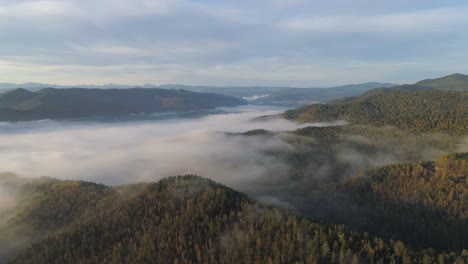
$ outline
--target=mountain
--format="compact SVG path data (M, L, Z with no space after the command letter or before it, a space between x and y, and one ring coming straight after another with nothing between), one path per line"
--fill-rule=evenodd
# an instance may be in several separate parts
M433 79L428 79L417 82L415 85L423 86L424 87L428 87L440 90L463 91L468 91L468 75L465 75L457 73L455 74L449 75L444 77Z
M25 190L36 190L37 195L23 201L19 213L0 230L0 248L4 249L11 245L13 235L17 241L26 242L7 252L2 252L9 263L411 263L432 263L437 260L446 263L463 263L468 257L455 252L447 253L431 249L417 250L400 241L386 240L339 225L327 225L301 217L290 211L262 205L250 199L243 194L212 181L189 175L168 178L155 183L110 187L89 182L71 181L41 181L38 185L31 181Z
M115 84L67 86L32 83L17 84L11 83L0 83L0 89L5 89L23 88L32 91L36 91L47 87L60 89L69 88L119 89L138 88L181 89L194 92L209 93L217 93L235 97L246 100L253 104L285 106L288 107L297 107L317 103L323 103L346 97L355 97L379 92L398 91L413 91L434 90L461 91L468 91L468 76L458 73L439 78L423 80L412 84L399 85L390 83L384 83L372 82L324 88L309 88L254 86L250 87L226 86L205 86L201 85L197 86L175 84L155 85L147 84L140 86Z
M18 121L44 119L59 119L104 116L122 116L136 113L175 112L211 109L218 107L235 106L246 104L242 100L224 95L198 93L182 90L153 89L145 88L121 89L93 89L77 88L61 89L47 88L34 92L20 88L0 94L0 121Z
M427 91L407 92L409 91L392 91L381 93L373 93L350 100L333 104L317 104L292 110L286 111L282 116L287 119L292 119L303 123L310 122L324 122L338 120L346 120L355 124L382 126L394 126L398 128L415 132L436 132L445 133L453 135L468 135L468 92L440 91L431 90Z
M37 91L46 88L66 89L67 88L78 88L99 89L118 89L141 88L159 88L154 85L147 84L140 86L133 85L117 84L92 85L79 85L75 86L65 85L43 84L43 83L28 82L20 84L12 83L0 83L0 90L12 90L20 88L26 89L32 91Z

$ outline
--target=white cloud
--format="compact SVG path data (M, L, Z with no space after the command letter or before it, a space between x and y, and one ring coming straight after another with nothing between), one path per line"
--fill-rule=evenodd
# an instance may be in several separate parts
M305 31L313 33L329 34L352 33L366 33L378 35L398 34L396 35L407 34L418 35L432 33L443 33L450 32L453 26L455 31L462 25L468 26L468 20L466 16L468 8L443 8L438 9L410 12L370 15L346 15L324 16L319 16L307 18L297 18L288 20L283 24L289 29Z
M16 3L0 6L0 14L2 17L25 18L32 18L54 16L64 17L67 16L74 16L82 14L80 8L71 1L21 1Z
M90 54L88 53L95 54L104 54L120 56L146 56L150 55L146 50L139 48L130 47L124 46L100 45L88 46L76 45L72 45L72 47L76 52Z
M15 2L10 4L0 5L0 14L7 17L24 18L35 18L39 17L48 18L56 18L63 19L65 16L69 19L76 17L80 18L104 20L109 19L121 19L121 17L136 17L167 14L182 2L178 0L134 0L130 1L122 0L103 0L99 1L83 0L41 0L37 1L33 0Z
M466 61L468 38L463 32L468 27L467 4L428 1L398 1L390 3L375 3L369 0L324 2L320 1L231 1L145 0L113 0L93 1L89 0L39 1L28 0L0 2L0 68L2 72L0 82L54 82L58 84L96 83L130 83L153 82L158 85L165 82L191 84L325 86L353 82L380 81L401 82L446 74L451 71L468 72Z

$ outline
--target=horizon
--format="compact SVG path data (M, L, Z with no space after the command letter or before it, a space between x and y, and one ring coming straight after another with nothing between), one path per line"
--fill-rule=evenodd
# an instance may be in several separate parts
M374 81L368 81L360 83L351 83L341 84L333 86L315 87L283 86L265 85L247 86L249 85L243 86L215 85L197 84L170 83L156 84L149 83L139 84L114 83L92 84L64 84L44 83L32 82L16 83L0 82L0 86L11 85L17 86L13 88L0 88L1 90L10 89L18 89L39 88L58 88L56 89L65 88L98 88L102 87L109 86L108 88L113 88L112 86L118 87L119 86L128 86L122 89L129 88L146 88L143 86L154 86L150 88L166 88L163 86L176 86L199 87L207 87L230 88L287 88L316 89L320 89L335 88L345 86L356 86L375 83L382 84L391 84L396 86L403 85L411 85L416 83L420 81L438 79L447 77L460 75L463 76L468 76L468 75L457 72L448 75L429 78L422 79L407 83L386 82ZM33 87L21 87L21 85L31 86Z
M419 80L448 75L455 72L468 72L467 57L468 36L459 33L468 27L468 2L459 0L447 2L432 1L396 1L379 3L363 0L350 2L335 0L326 2L297 0L293 1L231 1L185 0L132 1L126 0L93 2L95 1L7 0L0 4L0 16L5 19L0 25L0 34L3 40L0 44L0 83L24 83L28 82L75 86L113 84L117 85L170 84L243 87L253 86L284 87L332 87L350 83L358 84L376 80L385 83L413 83Z
M71 88L87 88L102 87L106 87L113 88L111 87L138 88L146 88L143 86L152 86L148 88L166 88L166 86L175 86L198 87L205 87L228 88L275 88L308 89L322 89L335 88L345 86L356 86L375 83L380 84L405 85L405 84L392 83L373 81L369 81L367 82L359 83L339 84L341 85L322 87L309 87L287 86L266 86L268 85L262 86L263 85L255 86L240 86L218 85L205 85L203 84L195 85L179 83L173 83L153 84L149 83L141 84L110 83L98 84L64 84L62 85L50 83L39 83L35 82L15 83L8 83L0 82L0 86L3 85L10 85L19 86L21 87L10 88L12 89L18 89L39 88L49 88L58 89L62 88L66 89ZM33 86L24 88L20 85ZM1 89L9 89L9 88L0 88Z

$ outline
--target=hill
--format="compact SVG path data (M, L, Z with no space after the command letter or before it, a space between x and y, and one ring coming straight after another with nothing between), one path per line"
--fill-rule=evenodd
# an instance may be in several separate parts
M428 87L440 90L461 91L468 91L468 76L461 74L458 73L450 75L439 78L433 79L427 79L418 82L414 84L420 86Z
M418 85L414 85L407 84L403 85L390 87L385 87L372 89L367 91L362 94L362 96L368 95L385 92L392 92L396 91L411 92L417 92L421 91L434 90L434 88L427 87Z
M398 128L418 133L425 132L437 132L455 135L468 135L468 92L434 91L420 91L416 92L400 91L391 91L383 93L375 93L371 94L333 104L317 104L292 110L286 111L282 116L287 119L292 119L303 123L310 122L322 122L338 120L346 120L356 124L380 126L394 126Z
M131 89L87 89L81 88L59 89L48 88L33 92L23 89L17 89L0 94L0 121L18 121L42 119L58 119L86 117L127 115L137 113L174 112L210 109L227 106L236 106L245 104L242 100L224 95L198 93L182 90L150 89L137 88Z
M12 240L5 240L5 232L23 226L22 232L35 232L36 239L32 246L19 250L14 256L9 258L9 263L240 263L410 263L431 263L435 261L464 263L467 256L430 250L415 250L400 241L388 241L363 233L357 232L340 225L329 225L317 223L288 211L264 206L253 201L244 195L222 185L194 176L181 176L164 179L157 183L112 187L86 182L65 181L48 183L41 194L23 205L23 211L0 231L0 243L8 243Z
M365 225L366 229L384 236L393 236L417 244L421 242L428 243L437 248L464 249L468 248L468 153L459 153L441 157L435 161L393 165L371 170L361 176L349 179L337 185L333 190L347 194L349 199L362 208L366 208L367 218ZM385 229L381 229L383 220L385 224Z
M428 79L417 82L414 84L408 84L400 85L389 87L381 87L369 90L361 95L366 95L384 92L399 91L404 91L415 92L429 90L454 91L468 91L468 75L458 74L459 73L450 75L434 79Z

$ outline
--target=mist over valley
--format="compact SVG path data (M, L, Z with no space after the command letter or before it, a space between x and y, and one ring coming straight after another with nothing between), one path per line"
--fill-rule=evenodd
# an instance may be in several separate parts
M157 263L180 264L326 264L468 264L468 74L468 33L468 1L273 0L234 1L172 0L0 0L0 202L0 264L121 264Z

